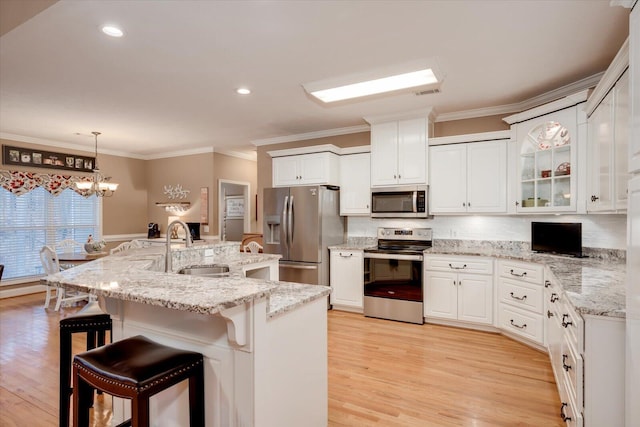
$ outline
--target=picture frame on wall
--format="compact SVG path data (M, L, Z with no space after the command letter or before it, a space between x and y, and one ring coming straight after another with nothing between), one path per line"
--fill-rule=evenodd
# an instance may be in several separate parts
M82 172L92 172L95 158L88 156L81 156L64 153L30 149L22 147L17 147L2 145L2 163L6 165L31 166L32 167L58 169Z

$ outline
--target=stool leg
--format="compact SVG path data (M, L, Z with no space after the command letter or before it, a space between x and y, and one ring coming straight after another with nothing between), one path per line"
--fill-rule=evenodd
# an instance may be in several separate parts
M131 403L132 406L131 411L132 411L131 424L132 427L149 427L149 395L145 394L140 394L132 398Z
M203 365L201 363L189 379L189 407L190 427L204 427L205 423L205 410L204 387L204 370Z
M73 394L73 404L74 408L73 415L73 427L89 427L89 412L92 394L93 394L93 389L79 376L77 368L74 365L73 372L74 383Z
M106 337L106 330L102 329L98 331L97 332L97 347L100 347L105 345ZM102 390L97 390L97 394L99 395L103 394Z
M59 370L60 374L59 379L59 427L69 427L69 416L71 392L71 348L72 344L71 331L60 327L60 353Z

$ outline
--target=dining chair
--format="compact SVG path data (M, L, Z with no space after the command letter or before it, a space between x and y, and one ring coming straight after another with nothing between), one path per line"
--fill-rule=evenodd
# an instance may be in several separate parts
M74 253L76 248L79 248L81 253L85 247L80 243L72 239L65 239L55 244L55 248L56 252L60 252L65 254ZM74 264L65 263L61 263L59 267L63 270L74 267Z
M54 274L61 271L59 262L58 257L56 251L52 247L48 246L43 246L40 251L40 257L44 272L47 275ZM44 308L48 308L49 306L52 295L52 291L55 290L56 293L54 298L60 300L62 288L55 288L49 285L46 285L46 296L44 306Z
M259 243L255 241L251 241L246 245L244 247L244 253L249 252L253 254L255 253L259 253L262 248L263 250L263 248Z
M110 255L117 254L115 253L123 252L133 247L132 242L124 242L110 250Z

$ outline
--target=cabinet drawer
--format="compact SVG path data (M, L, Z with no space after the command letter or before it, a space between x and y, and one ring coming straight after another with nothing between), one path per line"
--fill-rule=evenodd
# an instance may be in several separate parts
M536 284L543 284L544 273L544 268L542 265L515 261L510 261L500 260L498 263L498 272L500 276L528 282Z
M579 351L583 350L584 337L583 320L581 316L575 312L569 301L568 302L565 297L564 300L560 307L559 315L559 319L566 335L574 347Z
M569 336L565 334L562 345L561 359L562 372L564 385L569 394L577 405L576 408L581 410L583 398L582 394L583 386L583 359L581 354L576 349L573 342Z
M425 259L425 269L436 271L444 271L460 273L487 274L493 274L493 260L485 258L479 257L431 256L427 256Z
M501 303L499 312L500 326L503 330L522 336L543 345L543 320L542 316L516 307Z
M503 278L499 278L499 295L500 301L506 303L529 310L542 315L543 309L543 289L539 286L519 281Z

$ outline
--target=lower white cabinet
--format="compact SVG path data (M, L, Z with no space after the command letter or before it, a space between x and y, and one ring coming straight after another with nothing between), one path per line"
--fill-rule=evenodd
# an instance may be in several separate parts
M543 285L544 269L542 265L510 260L498 260L498 295L499 303L498 312L499 326L502 330L531 341L540 346L544 346L544 325L543 316L544 300Z
M548 351L561 401L559 416L570 426L625 426L624 413L624 391L625 375L624 362L625 330L624 319L601 316L581 315L577 313L552 274L547 269L544 294L545 304L545 317Z
M449 256L427 256L425 260L424 289L424 310L425 318L453 320L462 321L477 324L491 325L493 321L493 261L490 259ZM467 273L467 269L471 271L479 271L485 274Z
M363 280L364 258L363 251L359 250L335 250L331 250L330 261L330 285L332 289L330 301L334 308L350 311L362 312L363 308Z

